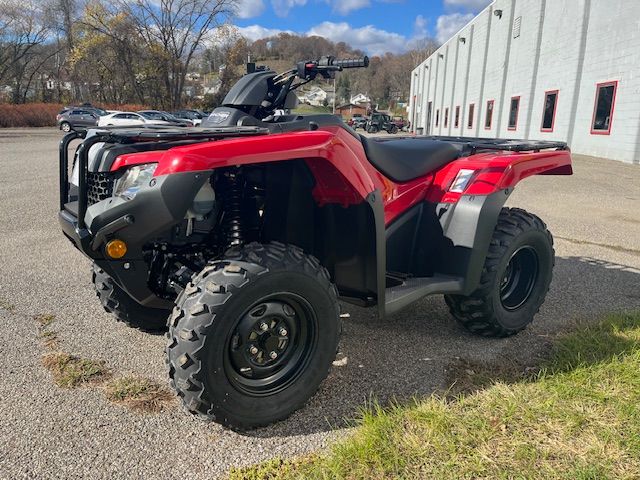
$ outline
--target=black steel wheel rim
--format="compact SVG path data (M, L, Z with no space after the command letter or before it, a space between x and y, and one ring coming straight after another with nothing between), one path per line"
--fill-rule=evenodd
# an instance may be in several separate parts
M228 379L235 388L249 395L258 396L272 395L287 388L305 369L315 350L317 339L317 318L313 309L308 301L298 295L288 292L270 294L259 300L240 317L226 343L224 368Z
M513 311L518 309L524 305L531 296L538 278L539 266L538 256L534 248L528 246L520 248L514 252L510 259L504 272L500 287L500 298L502 305L506 310Z

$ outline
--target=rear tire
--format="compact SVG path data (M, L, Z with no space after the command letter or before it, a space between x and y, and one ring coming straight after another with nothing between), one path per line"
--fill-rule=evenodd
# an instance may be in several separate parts
M462 326L473 334L488 337L506 337L516 334L530 324L544 301L551 282L554 259L553 239L545 224L539 217L520 209L503 208L500 213L483 269L479 286L470 296L445 295L445 300L451 313Z
M378 127L376 126L370 126L367 130L368 133L373 134L378 133Z
M112 278L96 265L94 263L92 274L92 278L96 291L97 296L106 312L113 314L115 318L131 327L150 332L157 332L166 331L167 327L167 321L171 311L167 310L145 307L141 305L133 299L114 282Z
M337 349L340 329L337 293L325 268L314 257L304 254L300 248L273 242L265 245L251 243L224 260L213 262L195 276L178 299L170 323L166 353L171 385L188 411L206 420L212 420L236 430L245 430L268 425L285 418L305 404L328 374Z

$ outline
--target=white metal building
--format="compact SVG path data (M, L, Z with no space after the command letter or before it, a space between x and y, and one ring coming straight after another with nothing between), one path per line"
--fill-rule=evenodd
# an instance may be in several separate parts
M491 4L412 72L409 114L413 131L419 134L561 140L569 144L573 152L640 164L640 0L496 0Z

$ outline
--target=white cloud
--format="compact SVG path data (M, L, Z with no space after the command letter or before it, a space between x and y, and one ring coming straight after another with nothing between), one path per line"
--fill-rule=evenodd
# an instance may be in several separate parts
M238 17L244 19L256 17L262 14L265 9L265 5L263 0L239 0L237 6L237 13Z
M259 25L252 25L245 27L236 27L238 31L241 35L249 40L254 41L260 39L278 35L278 34L283 32L293 34L295 33L292 31L266 28Z
M333 7L333 11L341 15L347 15L351 12L357 10L370 6L371 4L370 0L325 0Z
M467 11L474 11L476 12L481 10L489 4L490 4L492 0L444 0L444 4L445 8L454 9L463 9Z
M441 43L445 42L449 39L465 25L474 18L474 15L470 13L468 14L454 13L447 15L442 15L437 19L436 28L436 40Z
M348 23L344 22L337 23L326 21L308 30L307 35L315 35L324 37L334 42L338 42L343 41L356 49L360 49L365 51L371 55L380 55L388 52L397 53L405 51L407 47L407 38L399 34L378 29L371 25L359 28L353 28Z
M304 6L307 2L307 0L271 0L272 5L273 9L277 16L282 17L286 17L291 9L297 6Z
M298 35L317 36L323 37L333 42L343 41L356 49L360 49L371 55L382 55L387 52L396 53L402 53L415 46L418 41L427 35L427 21L423 16L417 16L414 25L415 34L411 39L400 34L379 29L371 25L355 28L345 21L337 23L326 21L313 27L306 32L297 32ZM236 27L241 35L252 41L277 35L283 32L294 34L293 31L268 28L258 25L253 25L245 27Z
M418 15L414 22L414 37L422 38L428 36L427 23L427 19L422 15Z

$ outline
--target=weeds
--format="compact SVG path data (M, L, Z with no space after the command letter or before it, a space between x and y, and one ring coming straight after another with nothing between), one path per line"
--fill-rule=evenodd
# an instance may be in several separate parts
M172 402L174 398L167 388L160 384L152 380L136 376L127 376L114 379L107 383L105 387L106 396L110 401L123 404L135 411L156 413L162 411L166 405Z
M104 362L85 359L63 352L52 352L43 356L42 362L44 366L50 370L57 385L64 388L72 388L84 385L100 383L112 376L110 370L106 367Z

